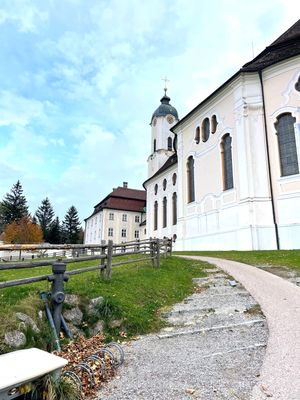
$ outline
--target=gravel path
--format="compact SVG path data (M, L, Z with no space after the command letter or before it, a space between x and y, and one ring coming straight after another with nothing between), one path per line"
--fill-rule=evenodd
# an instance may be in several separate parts
M208 262L215 265L230 274L244 286L260 305L267 320L269 331L269 335L266 354L261 371L260 378L253 390L251 399L256 400L266 399L287 400L300 400L300 288L293 284L279 277L249 265L231 261L207 257L193 257L187 257Z
M157 334L147 335L124 346L126 361L117 373L117 377L106 385L99 393L99 400L190 400L194 399L211 400L248 400L262 365L265 353L268 332L265 319L255 301L241 285L231 286L229 282L230 278L218 269L212 269L207 278L194 279L196 290L193 294L164 313L163 317L169 325Z

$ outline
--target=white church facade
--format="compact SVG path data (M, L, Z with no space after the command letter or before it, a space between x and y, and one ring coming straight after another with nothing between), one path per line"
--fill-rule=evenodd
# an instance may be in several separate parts
M254 59L248 63L183 118L179 120L177 111L170 103L170 99L165 93L158 108L153 114L151 121L151 153L148 159L148 179L143 183L147 193L147 237L174 237L176 250L224 250L287 249L300 248L300 37L300 20Z

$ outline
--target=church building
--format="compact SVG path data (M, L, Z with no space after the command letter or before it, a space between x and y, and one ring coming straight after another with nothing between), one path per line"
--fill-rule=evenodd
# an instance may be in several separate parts
M185 116L180 121L177 111L170 103L166 90L159 106L154 112L151 119L151 153L148 159L148 179L143 183L147 193L147 237L174 237L176 250L248 250L300 248L300 42L300 19L255 58L246 64Z

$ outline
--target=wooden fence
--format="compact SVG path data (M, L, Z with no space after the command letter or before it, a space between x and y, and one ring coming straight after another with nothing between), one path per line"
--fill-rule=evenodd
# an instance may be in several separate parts
M163 239L150 239L141 241L139 240L125 243L115 244L111 241L91 245L77 244L49 245L44 244L40 245L0 245L0 251L12 252L16 252L28 254L32 252L43 254L45 259L38 261L23 261L13 262L9 261L12 257L8 257L0 262L0 271L6 270L27 269L46 266L52 266L58 262L65 264L93 260L100 260L97 265L77 269L66 272L67 277L91 271L98 270L100 279L110 279L111 275L111 269L114 267L142 261L151 260L153 266L160 267L160 257L172 253L172 240L167 238ZM0 289L33 283L46 280L53 281L55 273L53 269L53 275L43 275L32 277L0 282ZM114 262L117 257L135 255L141 254L140 258L125 259L124 261ZM48 259L50 250L52 259ZM20 260L23 257L19 256Z

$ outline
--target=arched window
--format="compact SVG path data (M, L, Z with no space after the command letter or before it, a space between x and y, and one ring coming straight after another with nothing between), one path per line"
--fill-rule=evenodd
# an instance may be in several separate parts
M164 229L167 225L167 199L165 196L163 199L163 227Z
M299 169L297 151L296 145L294 124L296 120L290 113L287 113L279 115L275 124L275 128L277 133L279 150L280 161L281 171L281 176L287 176L299 173Z
M197 127L195 133L195 140L196 144L199 144L200 140L200 129L201 128Z
M154 189L154 194L157 195L158 190L158 186L159 185L155 184Z
M233 176L232 155L232 145L231 147L232 140L231 135L227 134L223 136L221 143L221 153L222 161L223 183L223 190L227 190L233 188Z
M209 118L205 118L202 123L202 141L205 142L208 140L210 132L210 125Z
M191 155L188 159L187 164L187 195L188 203L190 203L194 201L195 200L195 196L194 177L194 159Z
M173 185L175 185L177 180L177 175L175 172L172 177L172 181Z
M177 194L175 191L172 196L172 218L173 216L172 221L174 226L175 225L177 224Z
M169 152L170 151L172 151L172 138L170 137L168 137L167 144Z
M295 85L295 89L299 92L300 92L300 75L298 79L298 80Z
M156 139L154 139L153 144L153 152L156 152Z
M158 214L158 203L156 200L154 203L154 230L157 230Z
M167 181L165 178L163 181L163 189L165 192L167 185Z
M211 118L211 133L214 134L216 132L218 123L216 115L213 115Z

